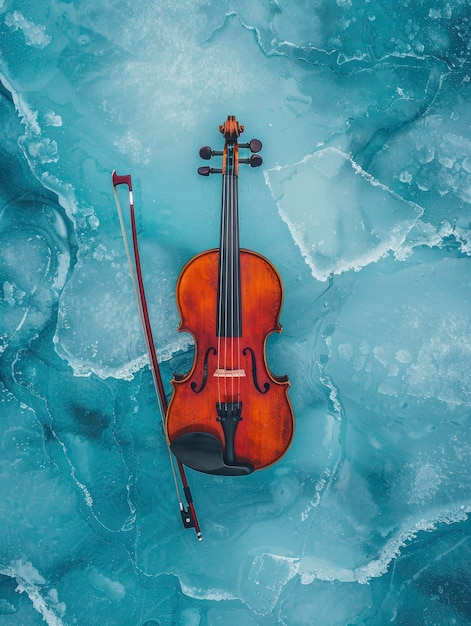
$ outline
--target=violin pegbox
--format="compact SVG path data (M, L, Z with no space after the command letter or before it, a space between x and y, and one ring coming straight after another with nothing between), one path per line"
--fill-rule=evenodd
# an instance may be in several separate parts
M236 173L238 164L248 164L252 167L259 167L263 162L262 157L258 154L262 148L262 142L258 139L253 139L247 143L239 144L237 140L240 134L244 132L244 126L237 121L235 116L228 116L227 122L219 126L219 130L225 138L226 143L223 151L214 150L209 146L203 146L199 152L200 157L205 160L209 160L214 156L220 156L224 158L228 144L232 144L235 148L235 153L237 156ZM223 173L223 168L212 168L208 166L198 167L198 174L205 176L215 173ZM238 149L250 149L251 156L247 158L238 158Z
M236 142L238 138L244 131L245 127L238 122L235 116L231 116L229 115L226 122L219 126L219 131L224 137L226 141L231 143Z

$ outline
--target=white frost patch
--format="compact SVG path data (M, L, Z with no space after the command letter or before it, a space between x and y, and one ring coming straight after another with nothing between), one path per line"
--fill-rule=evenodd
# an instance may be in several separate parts
M41 127L38 121L38 112L31 109L21 94L19 94L2 74L1 79L12 96L14 104L25 130L24 135L18 138L18 144L22 151L29 165L32 172L35 172L36 164L55 163L59 160L59 151L57 142L48 138L43 136ZM49 176L46 172L43 177Z
M124 585L118 581L112 579L101 572L97 568L93 567L87 571L87 577L88 579L94 587L102 591L111 601L116 602L125 597L126 593L126 589Z
M339 356L345 361L349 361L353 358L354 354L353 348L350 342L347 343L339 344L338 349Z
M120 153L127 155L137 164L142 164L147 165L150 161L150 152L149 148L144 148L140 140L130 131L129 131L120 138L115 141L114 145Z
M30 141L27 145L28 151L31 156L32 157L41 163L54 163L58 161L58 147L57 142L48 138L45 138L40 141Z
M430 463L426 463L418 468L409 498L409 503L414 504L420 503L426 500L430 500L438 490L440 485L442 482L442 477L438 469Z
M345 568L341 568L333 564L322 558L310 556L304 556L301 560L299 569L301 584L309 585L316 579L328 581L333 581L338 580L342 582L354 582L355 580L354 574L352 570Z
M93 230L97 230L100 225L100 222L97 216L95 215L90 215L88 219L88 223L91 229Z
M63 182L53 175L46 171L42 174L40 179L42 184L47 188L57 194L60 204L64 209L68 217L72 222L77 223L77 218L79 211L74 187L69 183L65 183Z
M403 364L410 363L412 360L412 356L408 349L401 349L399 350L398 350L395 356L395 358L401 363L405 363Z
M5 281L3 285L3 298L5 302L11 306L15 306L16 304L16 298L14 297L15 291L15 286L8 281Z
M203 588L191 587L187 585L181 580L180 581L181 588L183 593L189 597L196 599L203 600L213 600L217 601L226 600L238 600L239 598L234 595L219 589L209 589Z
M0 574L10 577L16 580L17 584L16 591L19 593L26 593L32 603L33 607L42 617L45 622L50 626L65 626L61 618L64 616L66 609L65 603L59 602L57 590L51 589L46 593L42 588L47 582L31 563L20 560L16 560L5 567L0 567Z
M45 113L44 118L44 123L46 126L61 127L63 122L61 116L56 114L53 110L50 110Z
M443 402L447 403L450 408L469 404L471 397L471 383L467 374L471 357L470 326L469 321L466 317L453 314L443 314L434 326L432 334L424 340L418 352L417 359L410 363L408 370L407 387L406 393L411 396L422 398L436 397Z
M57 272L52 283L51 288L58 297L61 290L65 283L70 266L70 255L68 252L58 253L57 260Z
M16 10L12 13L8 13L5 17L5 24L14 31L21 30L25 38L27 45L44 48L50 43L52 39L50 35L48 35L44 26L38 25L24 17L23 12Z

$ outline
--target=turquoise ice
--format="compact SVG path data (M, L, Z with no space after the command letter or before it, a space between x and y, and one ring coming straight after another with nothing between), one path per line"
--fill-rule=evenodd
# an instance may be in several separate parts
M0 0L0 79L2 152L0 186L0 382L2 393L0 424L0 621L2 625L213 626L217 625L469 624L470 565L470 426L471 174L469 8L465 2L248 0L142 1ZM274 373L288 374L297 430L290 450L276 466L239 480L187 472L205 540L182 528L163 431L113 198L110 172L132 173L149 308L166 390L174 371L185 372L193 362L192 337L179 333L174 286L183 264L198 252L218 246L220 180L196 176L200 145L222 146L217 128L232 113L247 127L242 139L263 141L263 168L241 170L239 188L242 246L260 252L276 265L284 282L283 334L269 339L268 361Z

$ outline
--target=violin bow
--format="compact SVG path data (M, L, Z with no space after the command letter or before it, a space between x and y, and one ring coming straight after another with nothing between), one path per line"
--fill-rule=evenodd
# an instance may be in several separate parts
M167 410L167 402L155 348L148 310L141 267L134 207L131 174L120 176L113 170L112 181L118 215L135 294L142 325L151 366L151 369L162 421L164 420ZM187 509L184 506L175 470L174 459L167 441L168 453L180 509L181 518L185 528L194 528L199 541L203 540L190 489L182 463L177 459L177 465L187 504ZM127 185L129 194L129 204L132 235L133 259L132 258L122 212L117 191L117 186L122 184Z

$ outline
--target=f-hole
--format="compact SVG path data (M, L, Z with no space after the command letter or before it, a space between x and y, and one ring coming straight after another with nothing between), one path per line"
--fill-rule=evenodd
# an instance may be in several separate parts
M265 382L263 386L263 391L258 382L258 378L257 369L256 359L254 351L250 347L246 347L243 351L243 355L245 355L249 352L251 356L252 366L252 376L255 388L261 393L264 394L268 392L270 385L268 382Z
M206 352L204 357L203 368L203 376L201 384L199 388L197 388L197 382L193 381L190 386L193 392L200 393L205 387L207 382L208 374L208 362L210 354L216 355L217 351L214 347L209 347Z

